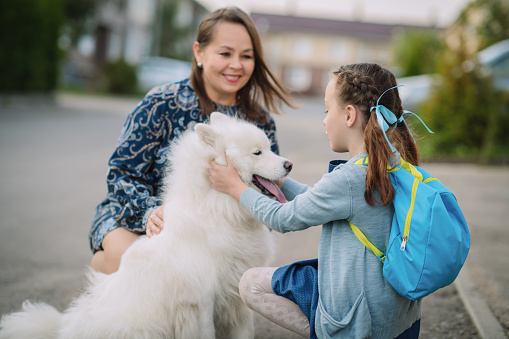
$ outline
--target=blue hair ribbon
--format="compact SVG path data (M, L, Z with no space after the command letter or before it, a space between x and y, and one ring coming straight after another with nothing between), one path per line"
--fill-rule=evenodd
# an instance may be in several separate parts
M419 119L419 120L429 132L433 134L433 133L422 120L418 115L405 109L399 119L395 115L395 114L383 105L380 105L379 102L381 98L386 92L395 88L403 86L404 85L399 85L390 88L383 92L380 96L377 101L376 106L371 107L370 111L376 110L377 121L383 132L385 138L390 147L392 152L395 152L396 150L387 137L386 132L389 129L390 125L396 124L395 128L398 123L402 123L406 124L404 117L405 114L412 114ZM413 136L410 131L411 136Z

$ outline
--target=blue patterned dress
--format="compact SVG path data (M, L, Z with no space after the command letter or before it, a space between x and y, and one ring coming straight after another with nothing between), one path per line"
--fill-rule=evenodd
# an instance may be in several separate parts
M103 249L101 245L105 235L116 228L121 227L139 234L145 233L145 225L148 212L161 205L162 200L158 195L165 167L167 163L167 154L174 138L180 135L189 128L193 128L196 123L207 121L209 117L202 114L197 96L194 91L190 80L186 79L179 82L156 87L149 92L128 117L122 130L117 147L109 161L107 176L108 193L106 199L96 208L89 237L93 253ZM268 120L267 124L257 124L260 128L264 130L271 141L273 151L279 154L274 120L267 112ZM215 104L215 110L231 116L246 117L245 113L239 110L234 106Z

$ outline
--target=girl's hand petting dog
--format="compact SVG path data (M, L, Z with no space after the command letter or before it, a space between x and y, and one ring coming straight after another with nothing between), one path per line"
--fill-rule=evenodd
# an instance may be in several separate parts
M227 156L225 154L227 165L225 166L220 165L213 160L211 161L210 165L211 167L208 171L209 175L209 179L211 183L211 187L216 190L230 195L239 201L242 194L248 187L241 179L236 169L230 162Z
M164 222L163 221L163 206L160 206L154 210L150 215L147 222L146 229L146 233L149 238L160 233L162 231Z

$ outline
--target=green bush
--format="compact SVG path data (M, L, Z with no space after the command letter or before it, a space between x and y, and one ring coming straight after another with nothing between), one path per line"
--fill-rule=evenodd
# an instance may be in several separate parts
M441 71L442 79L441 84L434 89L429 100L419 107L418 111L435 134L430 136L423 136L424 146L422 150L424 156L443 156L475 161L486 162L497 159L508 159L508 143L507 130L509 130L509 119L507 110L509 106L509 95L496 90L493 85L493 81L490 76L486 76L476 59L466 53L465 49L461 48L455 51L450 51L441 63ZM417 127L421 135L426 133Z
M403 77L423 74L436 73L438 70L438 61L442 55L445 49L444 43L435 31L427 30L405 30L396 36L393 49L394 51L394 62L400 68L399 75Z
M0 92L50 91L56 88L58 76L60 53L57 43L63 19L62 5L61 0L0 0L0 58Z
M136 67L129 65L124 59L120 59L113 62L109 62L105 65L104 69L104 73L106 80L106 89L110 92L116 94L132 94L136 93L137 89L137 80Z

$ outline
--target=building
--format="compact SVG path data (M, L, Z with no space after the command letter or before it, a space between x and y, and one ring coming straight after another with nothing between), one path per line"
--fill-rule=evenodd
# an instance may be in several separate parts
M392 40L397 33L407 29L437 29L431 27L400 25L324 19L256 13L250 13L259 30L263 45L265 57L270 68L287 86L302 93L313 94L323 93L325 87L328 81L330 71L340 65L359 62L375 62L389 67L392 63Z
M164 17L164 6L168 4L174 4L177 11L173 18L175 27L188 26L195 28L175 42L181 45L186 45L191 56L192 47L199 22L208 12L201 4L194 0L105 0L97 2L96 14L88 20L87 31L80 39L77 46L68 50L68 58L63 68L63 74L64 86L71 86L75 87L90 86L96 87L100 79L100 69L105 62L123 59L133 66L139 65L146 56L159 56L159 49L156 42L160 38Z

